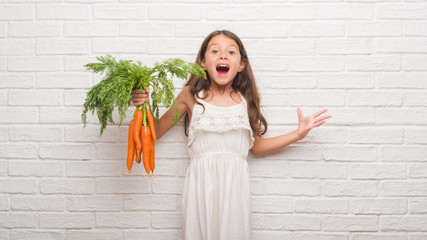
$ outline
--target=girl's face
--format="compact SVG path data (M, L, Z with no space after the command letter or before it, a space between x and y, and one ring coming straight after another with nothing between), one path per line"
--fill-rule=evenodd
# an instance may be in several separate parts
M236 42L232 39L222 34L221 34L214 37L209 41L207 49L205 54L205 58L202 60L201 65L208 73L210 79L215 83L223 86L232 83L237 73L242 71L245 66L245 61L241 61L241 57L240 50Z

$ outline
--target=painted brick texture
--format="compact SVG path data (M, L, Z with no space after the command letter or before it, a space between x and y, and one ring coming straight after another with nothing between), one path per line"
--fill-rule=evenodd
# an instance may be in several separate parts
M142 167L137 166L130 175L124 175L128 117L121 127L109 126L102 137L98 137L99 125L93 115L88 118L89 125L83 130L80 115L87 90L102 79L82 68L84 64L95 61L95 57L109 53L121 58L130 58L148 65L167 58L178 57L193 62L205 36L215 29L228 29L240 36L246 47L260 91L262 108L270 125L266 137L276 136L297 129L297 107L301 107L305 116L326 107L333 116L323 127L314 130L303 140L274 153L259 158L249 155L252 196L252 234L254 240L423 240L427 238L427 2L414 0L210 0L143 0L48 0L44 1L0 0L0 239L11 240L23 239L78 240L181 239L181 203L184 178L189 160L182 122L158 141L156 175L147 178ZM180 90L184 81L176 80L176 87Z

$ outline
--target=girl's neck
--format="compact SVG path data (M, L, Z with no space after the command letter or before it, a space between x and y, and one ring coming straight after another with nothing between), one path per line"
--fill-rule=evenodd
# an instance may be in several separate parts
M233 91L232 84L233 83L230 83L226 85L218 85L213 82L212 83L209 89L215 95L223 96L224 95L231 95L229 94Z

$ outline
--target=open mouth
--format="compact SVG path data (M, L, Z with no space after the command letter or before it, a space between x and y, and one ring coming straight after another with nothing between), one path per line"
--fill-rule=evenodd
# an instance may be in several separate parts
M218 65L217 65L216 69L219 75L225 75L227 74L229 70L229 66L226 64L220 64Z

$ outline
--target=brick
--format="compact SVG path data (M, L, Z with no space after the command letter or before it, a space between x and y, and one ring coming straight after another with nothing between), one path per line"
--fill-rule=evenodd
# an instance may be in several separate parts
M32 126L10 125L9 130L10 136L10 140L13 141L55 141L55 142L64 140L64 131L62 127L48 126Z
M88 39L38 39L36 43L36 53L39 55L68 55L85 54L90 53L91 45L91 41Z
M94 15L94 19L118 20L145 20L147 17L147 7L143 5L135 4L123 4L119 5L115 4L116 5L96 5L93 7Z
M123 143L119 144L115 143L97 143L95 153L96 151L96 159L121 159L125 156L127 155L127 144Z
M30 177L28 176L45 177L59 177L64 176L65 171L64 168L64 163L56 161L55 162L51 161L41 161L43 162L35 161L19 161L15 160L9 163L9 168L8 172L10 176L23 176Z
M136 178L132 176L124 178L96 178L96 193L105 194L121 194L126 193L130 194L147 193L151 193L151 180L144 178L140 177Z
M292 237L293 240L316 240L320 239L325 240L347 240L348 238L347 234L341 233L334 233L314 232L293 232Z
M148 18L151 20L201 20L203 17L204 9L200 6L194 5L190 8L186 5L173 5L153 5L149 7L148 12ZM209 19L211 15L207 12L205 17ZM215 6L211 11L215 12Z
M186 143L165 143L157 146L156 144L156 156L160 158L164 158L171 159L180 158L180 159L184 158L184 159L189 157L188 150L186 147Z
M66 204L65 198L60 196L35 196L29 195L31 196L13 196L11 200L11 208L15 211L39 211L43 212L50 211L64 211Z
M330 19L340 19L338 20L347 19L361 19L359 20L368 19L372 19L374 12L373 6L369 4L350 4L352 5L346 4L318 4L316 10L317 18L321 20Z
M71 161L67 163L66 168L66 172L67 176L72 177L111 177L120 176L121 164L123 162L115 161Z
M403 124L425 124L425 120L427 117L427 109L423 108L379 108L377 111L378 120L377 121L382 124L384 123Z
M128 126L123 125L119 128L120 127L112 127L105 130L102 136L99 136L100 132L100 126L88 125L84 128L81 126L65 126L65 141L70 142L94 142L98 143L105 142L113 142L117 143L119 140L120 128L127 128ZM107 149L100 145L96 146L100 148L100 151L107 150L113 146L110 145L106 146Z
M182 194L184 187L184 179L178 178L174 178L172 179L157 179L152 181L152 192L158 194Z
M316 17L316 11L315 6L306 5L302 6L295 5L283 6L277 5L273 5L271 6L267 6L262 8L262 19L273 20L306 20L315 19ZM255 8L258 9L259 12L259 7Z
M40 228L46 228L44 229L55 228L63 228L67 229L80 228L84 229L85 228L89 229L94 227L94 218L93 214L85 213L50 213L46 214L39 214L39 222Z
M261 36L264 38L271 38L288 37L288 23L284 22L276 21L261 21L259 22L254 22L253 24L249 24L246 22L239 22L233 23L233 29L232 31L236 33L240 38L257 38ZM275 45L278 49L282 50L281 47L281 43ZM301 47L303 46L297 46L298 42L295 42L296 46ZM289 48L288 46L283 48Z
M30 56L23 56L21 57L8 57L8 71L15 72L52 72L61 70L61 60L59 57L37 56L32 57Z
M32 74L0 74L1 81L0 82L0 88L4 89L7 88L20 88L18 89L33 88L34 86L34 78Z
M0 23L0 37L6 37L7 30L6 29L6 25L7 27L6 23Z
M48 179L42 179L40 182L40 189L41 193L48 194L75 194L73 195L80 194L93 194L95 189L95 184L92 179L88 179L54 178L50 178Z
M427 65L426 63L427 57L422 55L411 55L407 56L403 56L402 58L403 60L403 69L407 71L423 71L427 70Z
M8 126L0 126L0 142L7 142L9 139L9 131Z
M409 234L409 240L422 240L426 238L427 236L427 234L421 233L412 233L414 234Z
M86 75L90 77L90 87L92 84L92 76L95 74L89 73L89 71L83 66L89 63L97 62L97 60L95 56L64 56L64 70L67 71L72 71L73 76L74 76L79 73L76 72L86 72ZM80 75L80 81L81 79L82 75L81 77ZM76 87L74 88L78 88L80 87Z
M63 93L64 106L82 106L84 103L86 98L87 92L88 91L80 90L64 90Z
M46 88L57 89L71 89L88 88L92 87L92 75L88 73L46 73L42 74L37 74L36 79L36 87L46 89Z
M156 229L173 228L180 229L182 226L182 218L181 213L153 213L151 216L151 224L152 228Z
M336 23L329 23L317 22L314 21L310 22L294 22L290 23L289 28L289 35L293 37L335 37L344 36L344 24Z
M177 211L177 197L174 195L125 195L124 198L123 205L124 205L123 209L126 211Z
M391 38L387 39L378 39L377 42L377 47L376 52L381 53L418 53L418 54L427 52L427 48L424 46L427 44L427 40L423 38Z
M7 178L3 180L2 179L3 191L5 193L20 193L24 194L37 193L38 191L38 182L36 179L16 178Z
M382 232L383 231L426 231L427 229L427 217L423 216L385 216L380 218L380 223Z
M427 178L427 164L422 163L416 164L418 163L416 163L408 165L408 177L411 178Z
M421 146L423 145L415 146L407 145L409 146L402 146L396 145L394 146L383 146L380 150L379 158L382 160L387 161L427 161L427 158L425 154L427 150L427 146Z
M279 240L291 240L292 238L291 232L287 231L263 230L252 230L251 233L253 239L260 239Z
M51 106L60 105L62 101L61 95L59 91L47 91L31 90L25 91L21 90L19 91L9 91L9 95L8 102L9 105L16 105L33 106L37 106L44 105Z
M405 234L389 233L355 233L353 234L352 235L352 240L405 240L407 239Z
M413 197L415 198L410 198L408 199L408 203L409 213L416 214L426 214L427 212L427 198L423 197Z
M0 55L15 55L13 56L20 55L30 55L34 54L35 49L34 46L34 40L30 39L0 39Z
M259 78L264 79L262 83L263 89L273 89L280 90L277 94L281 93L283 98L287 96L281 91L284 89L301 88L308 89L312 89L316 87L316 76L311 74L289 74L284 75L283 73L263 73L259 75ZM261 91L261 94L265 93L267 91ZM265 103L262 100L261 103Z
M404 25L406 31L406 35L409 36L427 36L427 24L426 22L408 21L409 22L405 22Z
M3 229L27 228L35 228L38 226L37 223L37 215L33 213L22 213L4 212L0 212L0 227Z
M1 196L0 197L0 210L3 211L10 210L10 201L9 196L3 195Z
M316 106L320 107L325 106L344 106L345 102L345 91L300 91L298 92L289 92L290 102L290 106L294 106L298 107L303 106L309 106L311 107ZM329 97L323 97L327 95Z
M305 198L307 199L296 199L294 205L295 203L295 212L300 213L312 213L333 214L345 214L349 212L349 207L348 200L342 199L311 199Z
M315 40L303 40L299 39L297 40L288 38L290 39L278 40L279 39L270 40L262 40L262 53L266 55L314 55L316 52L316 44Z
M145 39L118 38L110 38L106 39L93 39L93 52L96 53L110 53L108 54L115 53L147 53L147 44Z
M265 157L267 159L278 159L297 160L314 161L322 159L322 151L320 147L318 146L312 145L310 146L307 145L303 146L287 146L286 149L283 149L270 154ZM306 151L307 147L311 150L310 151Z
M427 91L404 91L403 94L404 106L427 106Z
M146 228L150 227L150 215L152 214L146 213L140 213L97 213L95 221L96 222L95 226L98 228Z
M393 143L398 144L403 142L403 129L399 127L354 127L348 129L348 142L351 143Z
M6 91L0 91L0 105L6 106L5 105L7 104L8 95Z
M77 108L69 107L65 108L61 107L42 107L40 108L39 109L39 119L41 123L71 123L82 124L81 116L82 112L82 108ZM91 116L90 114L88 117L88 122L90 122Z
M2 116L0 119L0 123L37 123L38 121L38 113L37 109L33 108L15 107L0 107L0 116Z
M347 178L347 167L345 164L323 163L301 163L291 163L291 176L294 178L307 178L314 179L312 178L329 179L334 179Z
M8 27L9 32L8 33L8 37L28 37L32 38L51 37L61 37L63 28L61 23L57 22L9 22Z
M251 6L247 6L243 8L236 6L231 6L227 8L220 6L214 6L206 9L205 18L208 20L235 20L239 21L250 20L258 20L262 18L262 13L257 7ZM198 20L203 18L201 9L192 9L191 13L187 14L186 19L185 17L182 19L193 20ZM197 12L199 14L193 14ZM184 13L187 13L188 9L187 11Z
M98 212L105 211L120 211L121 209L123 200L121 196L107 195L100 196L69 196L67 199L67 210L71 212L85 212L94 211Z
M12 158L27 159L36 158L37 156L37 145L30 143L10 143L6 144L1 144L0 147L0 158Z
M276 159L273 160L269 159L265 159L257 158L255 159L251 159L250 164L248 164L251 177L273 177L280 178L289 177L290 175L290 164L288 161Z
M67 37L115 37L119 35L119 23L113 22L101 21L103 22L86 22L82 23L78 22L64 22L64 36Z
M51 4L47 5L37 5L37 18L40 20L91 20L91 5L75 4L64 4L60 5Z
M361 197L368 197L377 196L377 183L373 181L327 181L322 184L322 193L326 196L332 196L330 197L338 196Z
M321 220L322 222L322 229L326 231L378 231L379 227L378 220L378 216L323 216Z
M283 92L263 92L265 93L261 93L261 102L262 102L261 106L264 107L269 106L276 107L280 107L284 105L287 106L289 105L289 96L283 94Z
M331 89L335 88L340 89L367 89L374 88L374 81L375 75L370 73L336 73L338 74L330 73L323 73L318 75L318 87L322 89Z
M9 240L10 235L8 230L0 230L0 238L5 240Z
M92 159L94 153L92 144L88 143L83 143L79 144L39 144L39 157L43 159L74 159L78 160L87 159Z
M401 106L403 101L402 100L402 96L401 92L391 91L377 91L379 90L373 91L358 90L356 91L347 91L348 99L348 104L351 106L377 106L381 107L392 106Z
M15 229L11 231L11 235L12 239L30 240L58 240L63 239L63 234L62 230L47 230L25 229L19 230Z
M415 4L408 3L404 4L389 4L379 5L377 8L377 18L380 19L406 19L410 20L423 19L427 19L427 15L426 8L427 10L427 5L423 4Z
M174 26L172 23L166 22L152 21L154 22L120 22L120 36L129 36L150 37L173 37L173 32Z
M285 197L263 196L253 196L251 199L252 208L252 212L269 213L292 213L293 211L293 200L290 198Z
M405 130L404 141L405 143L414 144L426 144L427 142L427 138L425 137L427 134L427 130L426 128L421 126L419 127L411 127L407 126Z
M122 239L123 235L122 230L116 229L118 230L110 229L105 229L107 230L101 229L96 229L95 231L93 230L69 230L66 232L67 240L77 240L94 239L113 240ZM141 236L143 235L138 235Z
M374 49L374 42L370 39L360 38L355 39L319 39L316 41L317 45L317 53L320 55L339 55L343 54L347 55L364 54L372 54Z
M0 71L5 71L6 69L6 62L5 57L0 57Z
M426 182L418 181L411 181L407 180L409 181L383 181L379 186L379 193L383 196L400 196L398 197L407 196L427 196L427 184Z
M333 144L329 146L325 146L322 152L324 160L333 161L375 161L377 158L377 148L374 146L346 145L342 146L338 145L334 146Z
M330 57L322 56L320 57L289 57L289 70L292 72L330 72L343 71L345 66L343 57Z
M189 39L171 39L167 38L169 39L149 39L147 45L148 53L151 54L177 54L177 55L181 54L196 53L198 50L198 46L201 42L199 40Z
M350 22L346 24L346 30L347 36L352 37L395 37L402 36L404 33L403 23L399 22L389 22L370 21L366 22Z
M177 37L198 37L203 38L205 37L212 32L218 29L233 29L236 34L240 30L236 28L234 30L233 28L233 24L232 24L228 22L220 22L214 21L216 22L209 21L205 22L199 21L195 20L197 21L192 21L190 25L188 21L176 22L174 25L174 36Z
M349 174L351 179L393 179L406 178L406 164L386 164L382 163L380 164L358 164L350 165Z
M2 160L1 162L0 160L0 176L6 176L7 174L7 162L6 160ZM0 186L1 188L1 183Z
M16 20L33 20L34 18L34 8L31 6L8 5L7 5L3 5L0 9L0 21L3 20L7 21Z
M253 180L251 183L251 188L252 194L259 195L277 195L300 196L318 196L320 193L320 186L319 182L315 181L304 181L300 180L296 181L288 181L273 179L262 179L258 180Z
M399 71L401 68L401 62L400 57L391 55L387 55L383 56L379 55L374 55L372 56L349 56L347 59L347 67L348 71Z
M397 214L406 214L407 210L407 200L403 198L397 198L395 199L391 198L381 199L371 198L366 199L351 199L350 204L351 214L376 214L380 215Z
M319 217L314 216L298 215L273 214L272 214L264 216L265 225L265 229L272 230L286 230L297 231L297 230L301 231L306 230L304 231L311 230L320 230L320 221Z

